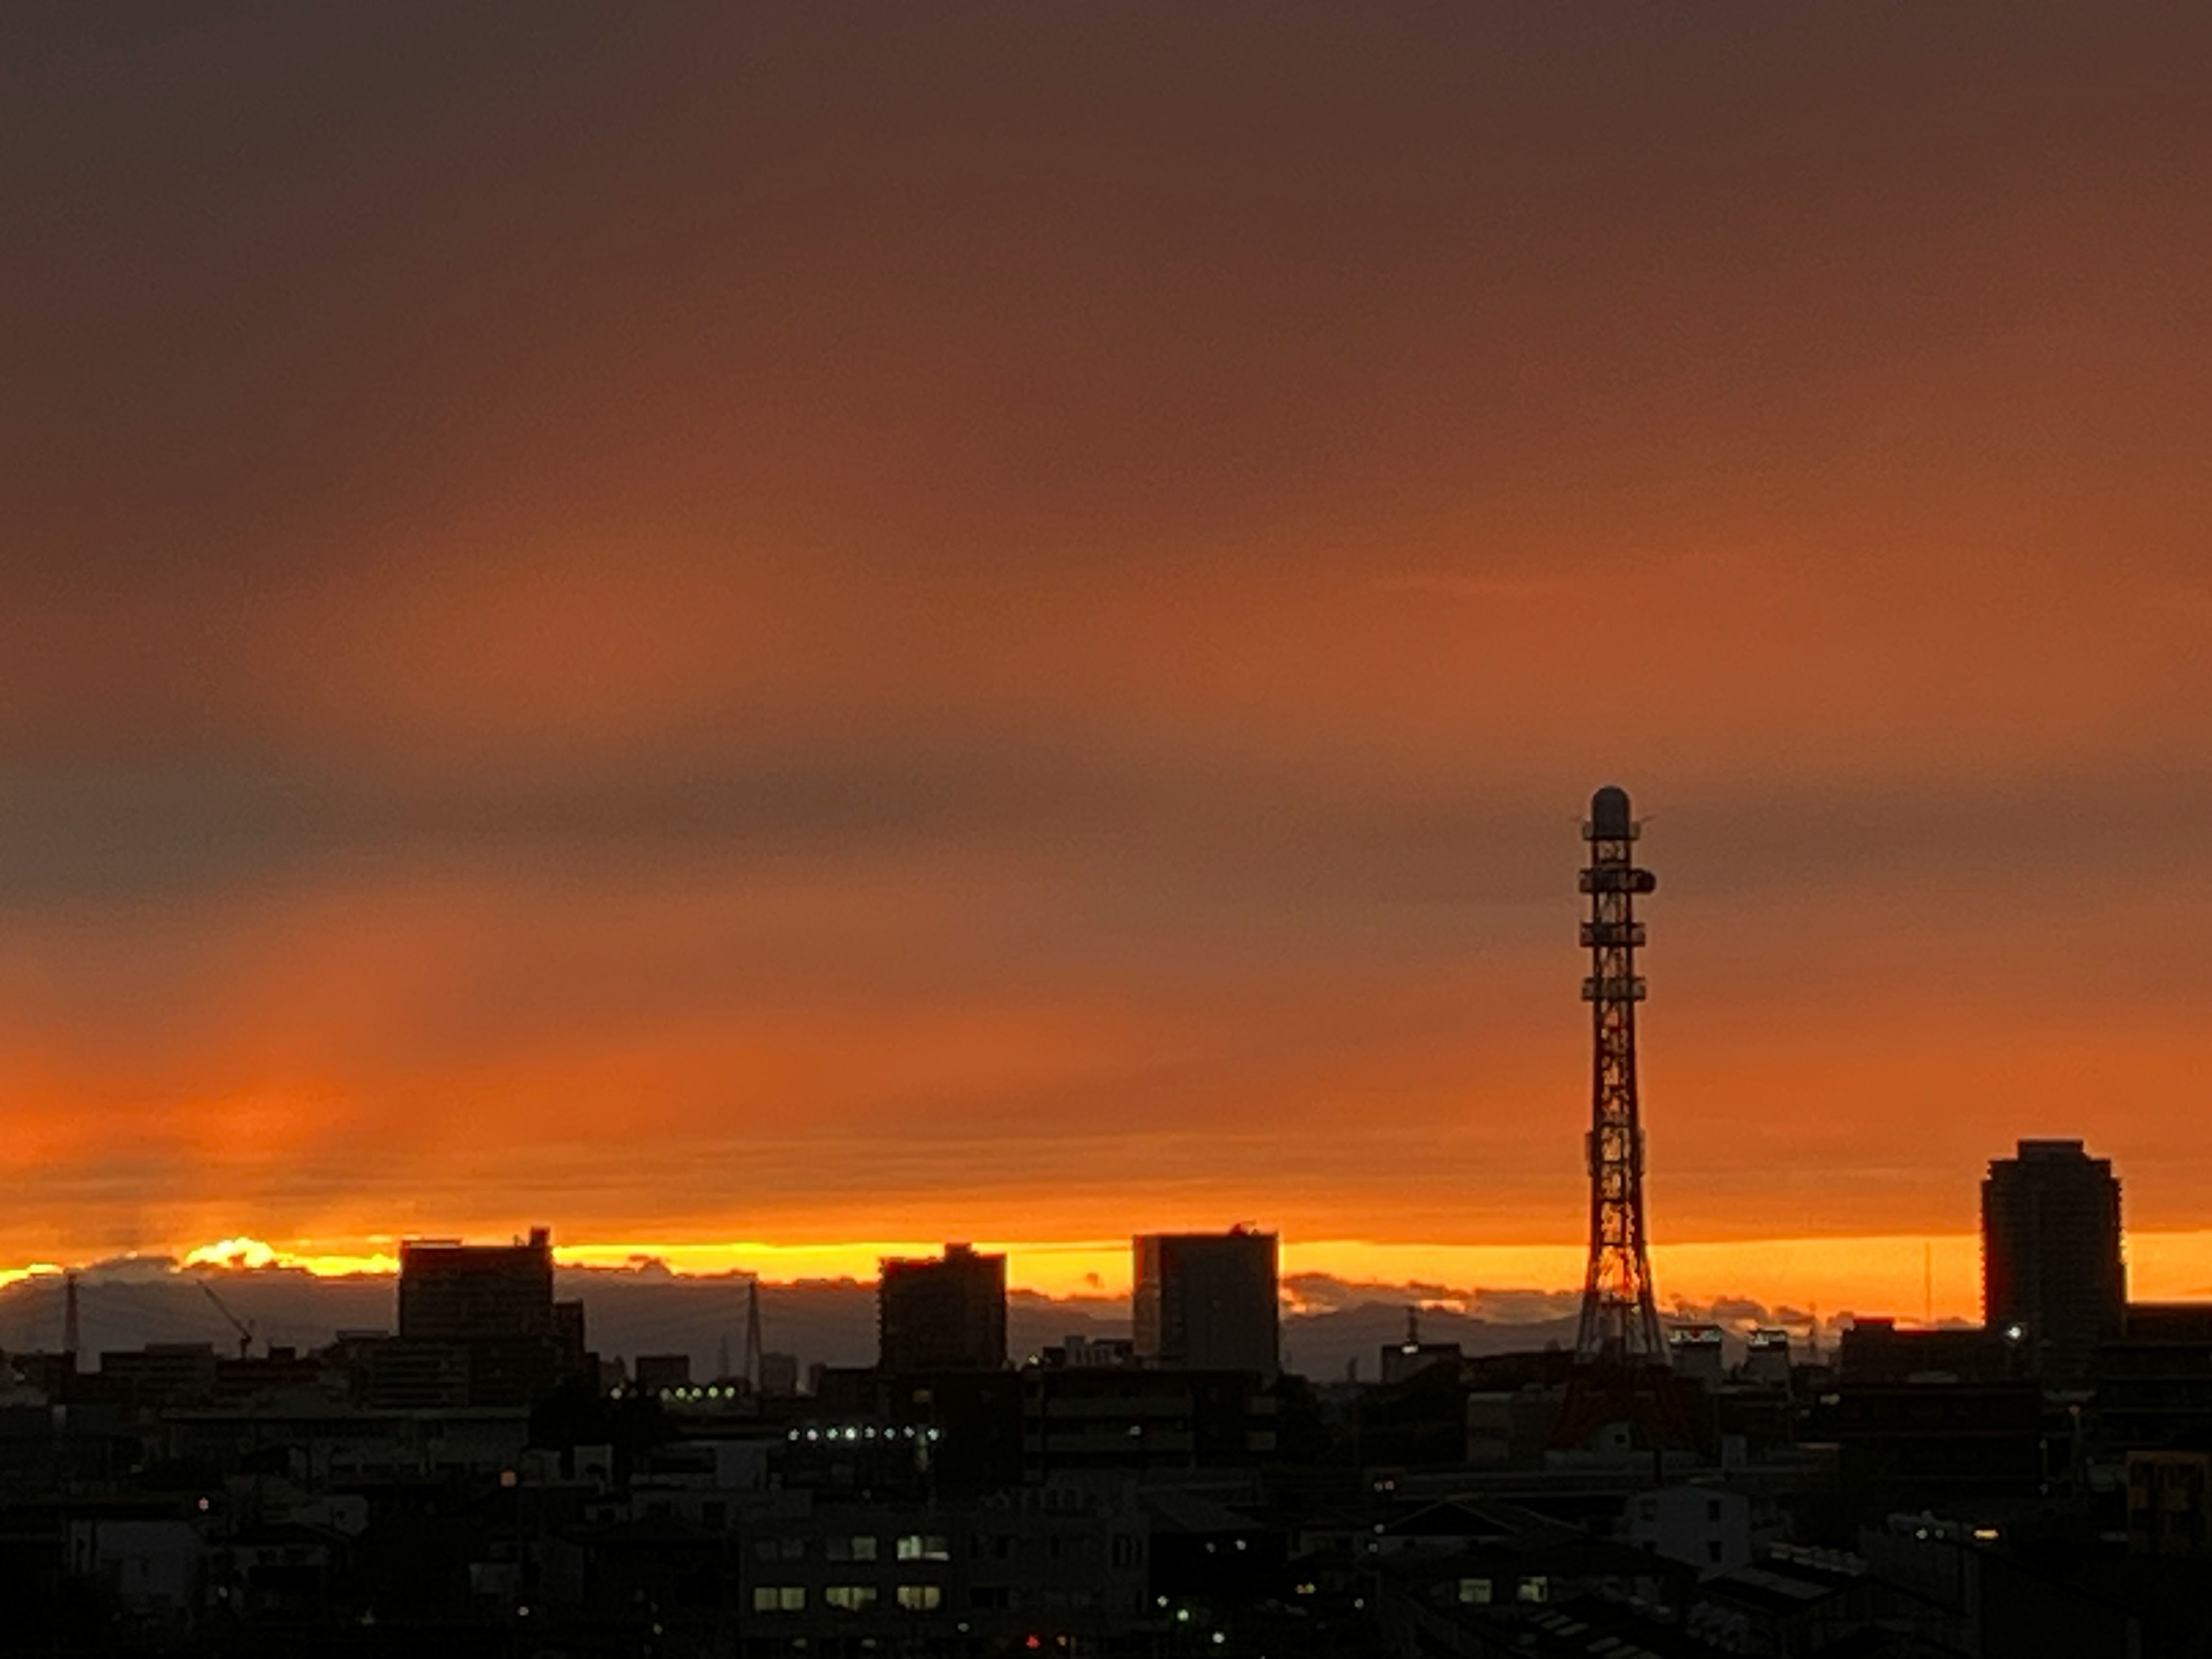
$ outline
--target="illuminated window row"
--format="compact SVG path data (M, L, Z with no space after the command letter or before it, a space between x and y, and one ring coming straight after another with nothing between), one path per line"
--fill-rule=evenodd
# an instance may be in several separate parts
M752 1593L752 1608L757 1613L797 1613L805 1611L808 1592L805 1586L756 1586ZM877 1605L881 1593L877 1587L867 1585L834 1585L824 1588L822 1597L826 1607L842 1611L858 1612L869 1610ZM943 1587L933 1584L901 1584L895 1587L892 1599L899 1608L922 1612L938 1609L943 1605Z
M832 1562L872 1562L879 1559L879 1539L873 1534L831 1537L824 1540L824 1557ZM941 1561L951 1559L948 1537L941 1534L905 1534L895 1540L895 1558L901 1561L923 1560ZM754 1554L761 1560L800 1560L807 1555L807 1540L799 1537L763 1538L754 1540Z
M1495 1592L1501 1593L1510 1588L1517 1601L1527 1603L1545 1603L1550 1600L1548 1578L1542 1576L1526 1576L1515 1580L1504 1580L1496 1585L1488 1578L1463 1577L1458 1581L1458 1601L1464 1605L1486 1605L1492 1602ZM1301 1593L1310 1593L1307 1587L1300 1586Z

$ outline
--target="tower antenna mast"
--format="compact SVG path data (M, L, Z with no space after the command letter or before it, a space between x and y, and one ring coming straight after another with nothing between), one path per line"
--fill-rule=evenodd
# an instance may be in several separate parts
M1636 951L1646 942L1644 925L1635 918L1635 899L1656 890L1656 876L1632 861L1640 830L1625 790L1610 786L1596 791L1583 829L1590 853L1579 884L1589 903L1580 940L1592 956L1582 994L1593 1014L1593 1096L1586 1158L1590 1182L1589 1249L1576 1350L1579 1362L1666 1364L1655 1301L1644 1204L1644 1146L1638 1091L1635 1011L1646 994L1645 980L1636 972Z

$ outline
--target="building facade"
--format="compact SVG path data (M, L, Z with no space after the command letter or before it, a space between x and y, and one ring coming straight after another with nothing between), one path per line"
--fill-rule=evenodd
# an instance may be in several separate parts
M410 1239L402 1243L398 1299L399 1336L406 1340L462 1341L516 1337L551 1337L554 1334L554 1267L549 1231L536 1228L526 1241L503 1246L470 1245L453 1240Z
M887 1258L881 1262L878 1293L879 1368L896 1373L1001 1370L1006 1362L1006 1285L1005 1256L980 1254L965 1243L950 1243L942 1258Z
M1993 1160L1981 1191L1985 1325L2019 1346L2036 1375L2059 1381L2082 1378L2091 1368L2098 1344L2122 1333L2125 1306L2119 1184L2107 1159L2089 1158L2081 1140L2022 1140L2014 1158Z
M1271 1379L1279 1371L1279 1241L1277 1236L1238 1227L1224 1235L1142 1235L1134 1240L1133 1331L1137 1357L1146 1364L1163 1368L1253 1372Z
M362 1397L380 1406L510 1405L525 1402L563 1378L590 1376L581 1303L556 1301L553 1258L549 1230L539 1228L508 1245L471 1245L453 1240L406 1240L401 1245L397 1340L369 1345L358 1380Z

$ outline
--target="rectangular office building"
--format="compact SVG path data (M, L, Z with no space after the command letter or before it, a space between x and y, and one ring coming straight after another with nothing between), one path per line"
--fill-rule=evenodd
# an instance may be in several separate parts
M1279 1241L1277 1236L1238 1227L1224 1235L1142 1235L1134 1239L1134 1336L1137 1354L1141 1362L1161 1368L1249 1371L1272 1379L1279 1370Z
M942 1258L888 1258L881 1261L878 1297L880 1369L895 1373L1002 1370L1006 1359L1006 1256L979 1254L965 1243L950 1243Z

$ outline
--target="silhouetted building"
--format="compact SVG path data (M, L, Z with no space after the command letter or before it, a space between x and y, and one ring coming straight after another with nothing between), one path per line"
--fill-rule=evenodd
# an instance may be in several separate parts
M634 1372L635 1387L641 1395L653 1395L665 1389L689 1387L691 1382L690 1357L688 1353L639 1355L635 1361Z
M2204 1451L2130 1450L2126 1460L2129 1547L2132 1554L2201 1560L2212 1558L2212 1454Z
M1045 1346L1030 1363L1042 1369L1128 1370L1136 1365L1133 1342L1127 1338L1094 1338L1080 1334L1072 1334L1061 1344Z
M965 1243L950 1243L942 1258L883 1260L878 1290L879 1367L892 1372L994 1370L1005 1367L1006 1354L1006 1257L979 1254Z
M2026 1367L2017 1346L1997 1330L1965 1326L1899 1329L1892 1317L1859 1316L1843 1332L1838 1346L1838 1376L1848 1384L1902 1384L1909 1382L1996 1382L2011 1379Z
M553 1262L549 1231L535 1228L527 1240L506 1246L467 1245L456 1240L410 1239L402 1242L398 1305L399 1336L410 1340L462 1341L501 1337L552 1335L555 1330Z
M1245 1370L1219 1372L1144 1370L1100 1367L1038 1367L1022 1372L1024 1458L1032 1480L1073 1473L1151 1475L1247 1468L1273 1459L1277 1445L1279 1401Z
M2125 1308L2124 1334L2099 1347L2094 1372L2094 1413L2101 1439L2112 1449L2212 1449L2212 1304L2136 1304Z
M421 1340L410 1341L379 1336L349 1343L342 1358L356 1401L376 1410L425 1410L463 1407L471 1401L470 1350L460 1343Z
M747 1630L770 1632L745 1640L744 1654L1004 1654L1153 1651L1152 1542L1156 1533L1131 1486L1091 1485L1012 1490L977 1500L886 1493L817 1493L811 1503L764 1510L749 1521L753 1547L734 1556L733 1600ZM702 1564L694 1557L648 1588L600 1573L602 1593L617 1616L640 1600L682 1607L686 1578L696 1582ZM635 1552L643 1567L663 1562L666 1545L658 1539ZM737 1645L701 1640L686 1650L738 1652ZM695 1530L690 1542L726 1547L713 1534Z
M1712 1323L1675 1324L1668 1328L1667 1340L1672 1365L1677 1376L1692 1378L1709 1387L1717 1387L1725 1375L1725 1339L1722 1327Z
M1277 1236L1238 1227L1224 1235L1142 1235L1134 1239L1133 1335L1138 1358L1161 1368L1250 1371L1272 1378L1279 1370L1279 1312Z
M549 1231L539 1227L526 1240L502 1246L469 1245L454 1240L407 1240L401 1244L398 1340L368 1361L368 1395L380 1401L448 1403L458 1389L467 1403L483 1405L521 1403L565 1376L587 1375L582 1304L554 1300L554 1265Z
M137 1350L102 1352L98 1372L111 1397L130 1404L147 1407L206 1402L213 1397L216 1387L217 1361L213 1346L204 1343L155 1343Z
M1841 1492L1861 1514L2033 1497L2055 1472L2062 1473L2069 1450L2064 1431L2048 1415L2043 1391L2036 1382L1930 1382L1843 1385L1822 1437L1838 1445Z
M252 1404L322 1391L325 1370L321 1360L313 1353L303 1354L292 1346L270 1346L263 1356L234 1359L217 1358L215 1396L217 1404L230 1406Z
M1741 1375L1747 1382L1788 1388L1790 1382L1791 1349L1788 1330L1780 1328L1763 1327L1754 1329L1749 1335Z
M781 1352L768 1352L762 1354L760 1361L759 1393L766 1398L787 1398L796 1396L799 1392L799 1364L796 1356Z
M1383 1385L1395 1384L1434 1365L1449 1365L1456 1373L1464 1357L1459 1344L1424 1341L1420 1334L1419 1306L1408 1308L1406 1335L1401 1342L1382 1345L1378 1352L1379 1373Z
M2021 1345L2035 1371L2047 1377L2069 1381L2086 1375L2099 1343L2121 1334L2125 1303L2119 1188L2108 1160L2088 1158L2080 1140L2021 1140L2015 1158L1992 1161L1982 1189L1984 1323Z

